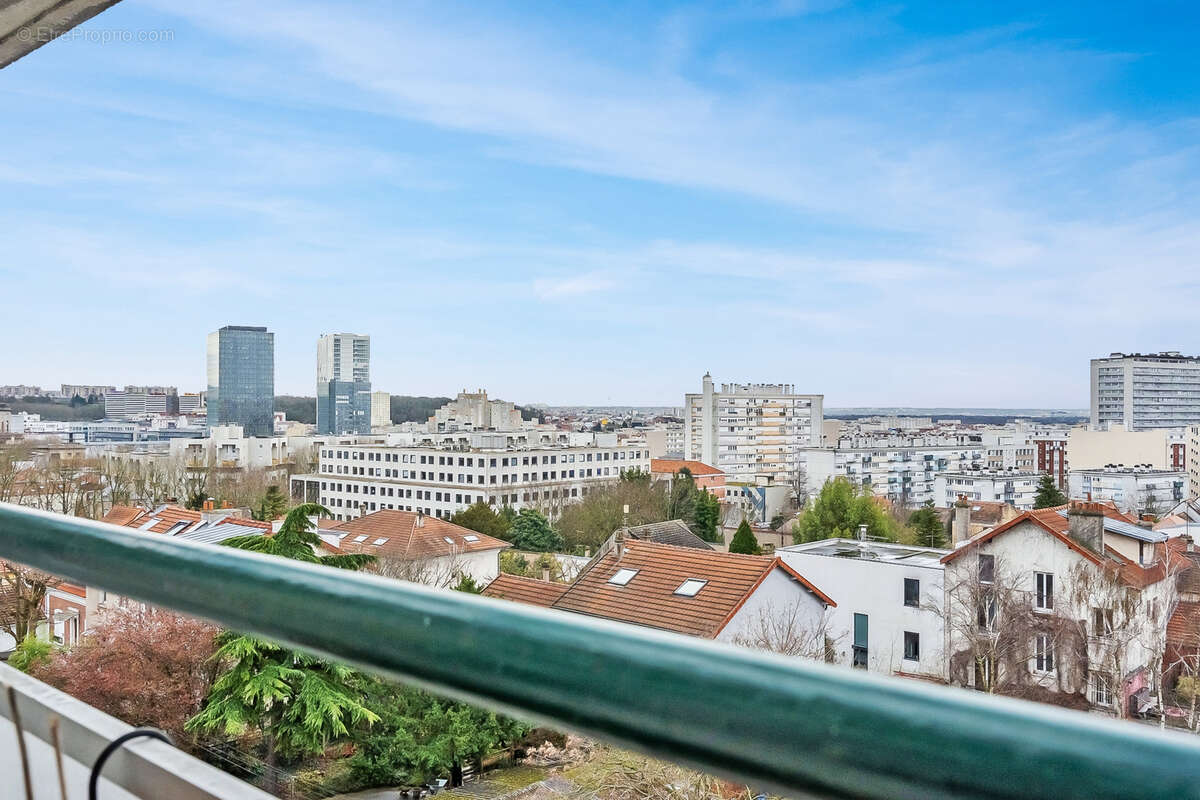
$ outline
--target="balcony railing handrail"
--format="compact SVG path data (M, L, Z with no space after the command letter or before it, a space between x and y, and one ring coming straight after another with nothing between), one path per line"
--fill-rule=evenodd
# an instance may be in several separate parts
M1200 798L1200 739L1047 706L765 654L659 631L206 545L0 503L0 556L73 580L270 638L520 717L576 731L790 796L920 798Z

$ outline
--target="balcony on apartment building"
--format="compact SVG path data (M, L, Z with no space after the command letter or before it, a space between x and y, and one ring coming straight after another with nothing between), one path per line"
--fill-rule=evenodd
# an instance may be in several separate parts
M178 539L0 503L0 556L65 578L282 642L477 704L709 772L761 791L792 797L943 798L1200 798L1200 738L1044 705L806 661L650 629ZM0 797L24 797L26 775L38 797L59 797L56 752L62 755L69 797L87 797L82 787L99 752L129 727L8 667L0 669ZM268 796L160 742L141 739L121 747L103 769L100 797L228 800Z

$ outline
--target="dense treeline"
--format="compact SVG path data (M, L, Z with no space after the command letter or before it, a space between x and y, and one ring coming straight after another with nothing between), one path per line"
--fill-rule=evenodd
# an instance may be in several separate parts
M438 408L450 401L448 397L437 397L391 395L391 421L396 424L412 421L424 422ZM275 410L285 412L289 420L310 424L316 424L316 402L315 397L280 395L275 398Z
M0 397L0 404L7 405L12 412L17 413L22 412L40 415L44 421L79 421L98 420L104 417L104 406L102 402L88 403L82 400L73 403L57 402L43 398L22 398Z

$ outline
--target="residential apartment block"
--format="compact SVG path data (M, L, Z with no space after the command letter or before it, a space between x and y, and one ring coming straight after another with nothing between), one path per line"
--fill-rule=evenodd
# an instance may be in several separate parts
M369 434L371 430L372 405L370 375L370 337L363 335L342 333L319 336L317 348L317 374L316 417L317 433L322 435L357 434Z
M926 444L921 437L895 437L897 443L877 445L861 444L849 439L839 442L836 447L811 448L801 451L806 467L807 491L815 495L827 481L841 477L877 495L902 506L920 506L930 499L940 506L940 496L936 492L935 478L940 474L949 471L962 471L983 466L986 452L981 444L955 445Z
M112 391L103 395L105 417L109 419L126 419L144 416L148 414L168 414L180 412L179 396L175 393L140 391L130 391L136 387L127 387L127 391Z
M456 398L435 411L428 421L427 430L431 432L479 431L490 430L501 431L520 430L523 426L522 416L514 403L497 399L489 399L486 390L478 389L475 393L464 390L458 394Z
M711 376L705 373L701 392L684 395L684 459L701 461L723 470L731 482L753 482L760 476L776 484L793 485L802 472L803 449L821 445L823 426L823 394L797 394L791 384L722 384L719 392L715 389Z
M372 429L389 427L392 424L391 419L391 396L388 392L380 391L373 391L371 394L371 415L370 424Z
M1136 516L1144 514L1158 515L1164 513L1185 498L1188 480L1186 471L1157 469L1147 466L1110 466L1094 469L1071 469L1069 479L1070 497L1099 502L1110 501L1123 511Z
M1101 429L1113 423L1122 424L1127 431L1139 431L1157 428L1179 428L1200 423L1200 357L1182 355L1174 350L1155 354L1133 354L1113 353L1108 357L1091 360L1091 424Z
M1162 428L1133 431L1126 430L1123 424L1114 424L1105 429L1091 429L1081 426L1070 430L1067 445L1067 461L1072 469L1093 469L1110 465L1127 466L1142 465L1160 469L1186 469L1187 436L1184 429Z
M537 508L555 516L563 506L586 496L592 488L619 479L622 470L650 471L650 453L643 439L618 440L617 434L571 434L565 441L545 444L500 434L475 433L446 444L403 444L369 443L320 446L317 473L292 476L291 487L294 498L323 503L341 521L382 509L417 511L444 519L478 501L497 507Z
M1032 510L1041 473L1034 471L1021 471L1013 469L995 470L982 469L938 473L935 478L934 499L937 506L950 508L961 495L969 500L986 501L1007 503L1021 510Z

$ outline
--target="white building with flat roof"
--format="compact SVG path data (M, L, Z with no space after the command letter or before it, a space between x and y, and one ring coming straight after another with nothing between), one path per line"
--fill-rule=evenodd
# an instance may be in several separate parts
M1069 476L1069 492L1072 499L1100 502L1111 501L1122 511L1135 516L1146 514L1158 516L1176 505L1187 497L1188 475L1186 471L1157 469L1147 466L1109 466L1093 469L1071 469Z
M754 481L757 476L764 476L776 484L793 485L802 473L803 449L821 445L823 430L823 394L797 394L792 384L724 384L717 390L710 375L705 373L701 393L686 393L684 404L684 458L703 462L722 469L732 481Z
M880 673L914 675L940 680L946 680L943 567L941 560L950 550L915 547L891 543L843 539L830 539L776 549L775 555L839 601L829 612L830 632L838 662Z
M965 496L968 500L1002 502L1010 504L1020 510L1033 509L1035 497L1042 473L1030 470L1003 469L997 470L980 469L938 473L935 479L934 498L936 506L950 508L960 496Z
M319 447L317 473L293 476L290 483L294 499L321 502L341 521L383 509L421 512L445 519L479 501L494 507L536 508L554 517L563 506L585 497L592 488L618 480L623 471L634 470L650 473L650 452L644 439L619 439L616 434L573 434L542 443L540 435L510 436L500 432L471 434L435 444L414 441L412 434L389 434L386 443L332 444Z
M514 403L497 399L489 399L486 390L479 389L475 392L460 391L456 398L435 411L428 421L427 428L430 432L477 431L492 430L501 431L520 430L524 425L520 411Z

